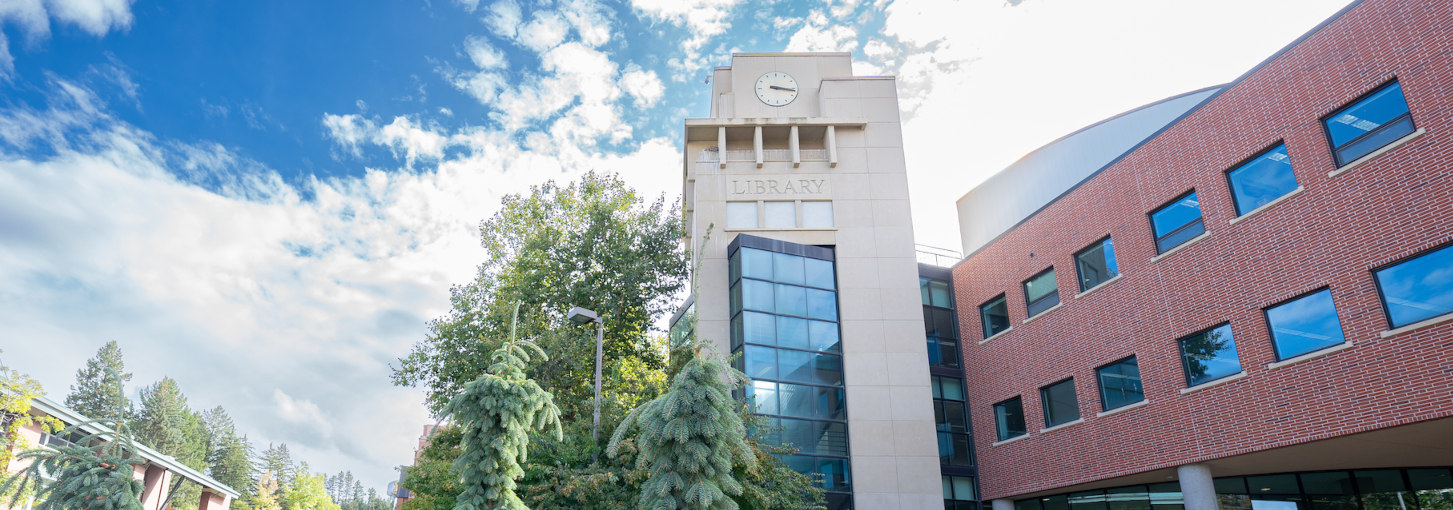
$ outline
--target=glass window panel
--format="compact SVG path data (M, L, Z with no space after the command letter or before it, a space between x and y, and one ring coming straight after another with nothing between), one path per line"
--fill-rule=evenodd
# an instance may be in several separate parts
M816 418L838 420L846 420L845 403L845 393L843 389L837 388L827 388L815 387L814 390L816 396L814 409Z
M1249 493L1253 495L1261 494L1276 495L1296 495L1300 492L1295 474L1276 474L1278 475L1250 476L1246 477Z
M963 402L949 401L941 401L940 404L943 410L943 419L941 422L941 430L953 432L968 432Z
M1178 340L1188 387L1194 386L1242 372L1230 325L1226 324L1212 329L1184 337Z
M802 201L803 217L803 227L808 228L832 228L834 225L834 219L832 206L832 202L828 201Z
M804 258L804 263L807 285L814 287L829 289L835 289L835 275L832 261L810 258Z
M774 311L773 302L773 284L756 280L745 279L740 283L743 291L743 305L746 309L770 312Z
M1364 510L1413 510L1416 495L1408 490L1408 486L1404 481L1401 470L1393 469L1382 469L1380 470L1362 470L1354 472L1357 488L1362 493L1361 497Z
M1001 295L987 302L980 306L981 321L983 332L983 338L988 338L997 334L1010 328L1010 322L1007 310L1007 305L1005 295Z
M931 301L933 306L948 308L953 308L951 293L949 289L949 285L945 282L937 281L930 281L929 286Z
M950 367L958 367L960 364L960 358L957 340L940 338L937 342L939 352L937 357L939 361L935 363L941 366Z
M1262 495L1252 494L1250 497L1252 510L1298 510L1302 508L1301 502L1301 498L1297 496L1273 495Z
M1018 500L1014 504L1014 510L1041 510L1038 500L1034 499Z
M1344 342L1344 338L1332 297L1329 289L1324 289L1268 309L1265 312L1279 361L1285 359L1340 344Z
M738 254L741 258L742 271L742 275L746 277L767 280L773 280L773 257L771 252L749 248L742 248L738 250Z
M778 405L777 384L769 381L753 381L750 386L750 394L754 399L756 406L756 412L763 414L779 414Z
M1021 397L1015 397L994 405L996 424L997 438L1001 441L1027 434L1022 407Z
M727 202L727 228L734 229L739 229L758 228L757 206L757 202Z
M1027 315L1031 317L1048 309L1059 303L1056 280L1053 268L1052 268L1024 282L1024 288L1027 306Z
M841 386L843 382L842 377L842 361L840 356L828 354L819 354L815 353L810 355L813 360L813 375L812 382L826 385Z
M942 365L942 352L940 348L938 339L932 336L928 336L926 339L928 360L931 365Z
M741 276L741 261L740 250L729 257L729 281L731 284L735 284Z
M957 337L955 325L957 318L955 312L949 309L929 308L931 319L932 334L943 337Z
M805 278L803 261L803 257L787 254L777 253L773 253L773 262L775 281L782 283L790 283L800 285L805 284Z
M1399 82L1394 82L1326 118L1324 122L1334 147L1339 147L1353 140L1384 127L1388 122L1410 112Z
M1178 482L1165 482L1167 483L1152 484L1147 487L1148 494L1153 510L1182 510L1184 506L1181 490Z
M807 386L785 383L779 383L778 388L778 396L781 415L788 416L810 418L815 416L815 404L814 400L815 388Z
M1070 422L1080 418L1077 398L1073 378L1045 387L1041 389L1041 398L1046 428Z
M782 284L775 284L776 308L778 314L801 316L807 316L807 307L806 288L797 286Z
M1243 215L1293 191L1298 187L1286 146L1282 144L1228 172L1228 177L1238 215Z
M790 228L794 228L797 226L796 217L796 206L794 202L786 201L768 201L764 203L764 227L777 229Z
M823 475L824 484L823 487L828 490L841 491L847 491L851 490L850 479L851 481L850 468L847 459L816 458L817 472Z
M942 492L944 500L953 500L953 491L951 482L949 477L943 475L942 479Z
M1418 499L1420 506L1423 510L1442 510L1453 509L1453 478L1448 469L1408 469L1407 474L1413 490L1417 492Z
M1145 400L1136 358L1132 356L1119 362L1097 369L1097 376L1099 381L1103 410L1107 411Z
M942 435L946 436L946 441L949 446L947 456L941 454L941 463L944 463L957 466L968 466L972 465L969 458L969 436L966 434L943 432Z
M1302 490L1308 494L1347 495L1356 494L1350 474L1345 471L1332 471L1329 472L1301 473Z
M733 351L742 345L744 338L744 328L743 323L744 319L742 314L738 314L731 319L730 329L731 339L731 347Z
M1226 478L1217 478L1213 480L1216 494L1248 494L1244 477L1228 477Z
M961 379L949 377L935 377L936 383L941 387L940 394L942 399L950 400L963 401L964 397Z
M803 349L807 349L809 345L808 334L808 321L804 319L781 316L776 317L776 331L777 345L784 347Z
M1069 510L1068 495L1056 495L1047 497L1040 498L1041 503L1043 506L1043 510Z
M1405 116L1388 123L1381 128L1361 138L1355 140L1337 148L1334 152L1335 159L1339 165L1344 165L1368 154L1415 131L1415 127L1411 116Z
M1109 510L1150 510L1151 506L1147 489L1142 485L1132 486L1107 489L1106 499Z
M742 310L742 291L740 282L732 285L729 291L729 302L730 312L735 315Z
M930 281L929 279L920 277L920 283L921 303L926 306L932 304L932 300L928 286Z
M1105 501L1105 496L1103 491L1088 491L1086 492L1073 493L1069 495L1069 502L1071 510L1106 510Z
M841 350L839 330L838 324L833 322L815 321L809 321L809 330L810 348L814 350L838 352Z
M1378 271L1375 274L1391 327L1396 328L1453 312L1453 246L1448 246Z
M976 499L973 482L973 479L968 477L951 477L953 488L954 499L968 501Z
M762 347L747 345L744 351L745 366L748 377L755 379L761 378L774 379L778 378L776 350L769 347Z
M814 319L831 320L837 320L838 317L837 312L836 293L833 291L814 289L806 289L807 301L808 306L806 315Z
M779 379L789 381L807 383L811 383L813 370L810 353L798 351L783 350L778 353L779 373Z
M1115 260L1112 241L1109 237L1076 254L1076 265L1079 278L1080 291L1084 291L1099 285L1118 275L1118 267Z
M756 312L746 311L741 314L743 318L744 332L744 342L768 345L773 345L775 342L774 327L774 318L772 315Z
M1163 253L1199 235L1205 231L1197 195L1194 191L1150 214L1150 218L1157 241L1157 248L1159 253Z

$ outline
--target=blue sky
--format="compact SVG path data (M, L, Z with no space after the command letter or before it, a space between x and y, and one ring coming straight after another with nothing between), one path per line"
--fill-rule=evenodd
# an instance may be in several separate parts
M423 336L425 321L446 311L448 286L471 279L481 254L476 226L496 209L500 197L548 179L571 179L590 169L614 171L647 195L679 193L681 118L707 115L707 72L735 51L852 51L856 73L898 75L916 238L927 245L958 247L953 202L976 183L1034 148L1088 123L1163 97L1231 80L1345 5L1345 0L1259 1L1067 0L866 0L794 1L688 0L426 1L0 0L0 345L5 363L39 378L54 397L63 398L77 368L106 340L119 340L140 385L176 377L197 408L224 405L255 442L286 441L319 471L351 470L381 490L395 465L409 462L414 439L429 419L416 392L389 386L387 365Z

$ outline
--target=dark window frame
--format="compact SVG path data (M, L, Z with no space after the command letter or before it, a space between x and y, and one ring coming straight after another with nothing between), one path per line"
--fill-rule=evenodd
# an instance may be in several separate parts
M1231 174L1235 171L1275 150L1279 147L1287 146L1287 158L1291 159L1289 147L1284 139L1278 139L1269 145L1230 166L1222 172L1227 184L1233 205L1233 210L1237 213L1237 217L1243 216L1255 210L1255 208L1242 212ZM1295 166L1288 163L1291 168L1294 181L1301 187L1301 181L1296 179ZM1284 193L1281 197L1287 196Z
M1017 401L1019 405L1019 414L1022 421L1024 416L1023 407L1023 400L1022 395L1014 395L1016 396L1004 399L992 405L992 408L995 422L996 442L1000 442L1022 437L1028 436L1029 432L1028 427L1026 422L1022 433L1005 437L1000 437L999 414L997 409L1013 401ZM1004 427L1007 431L1008 427L1006 423Z
M1193 237L1176 245L1162 249L1161 243L1162 239L1169 238L1185 230L1193 225L1201 225L1204 233L1210 231L1205 229L1205 213L1204 208L1200 207L1200 199L1197 208L1200 214L1196 220L1189 222L1174 229L1162 236L1157 236L1154 217L1156 213L1176 204L1190 195L1197 194L1197 188L1192 188L1163 203L1146 213L1152 239L1158 255L1166 253L1189 242Z
M1229 374L1199 383L1193 384L1190 377L1190 371L1186 361L1186 355L1183 341L1188 338L1209 333L1224 326L1230 326L1230 321L1224 321L1217 324L1176 338L1175 340L1180 358L1184 378L1188 388L1206 384L1245 373L1245 366L1241 366L1241 370L1237 373ZM1238 349L1238 364L1240 364L1240 352ZM1233 344L1235 340L1234 329L1233 331Z
M1007 301L1007 292L1003 292L990 299L980 304L978 308L980 318L981 332L983 339L987 339L1012 329L1012 318L1009 314L1009 309ZM990 334L989 327L989 322L986 317L985 310L992 302L1002 300L1005 312L1005 316L1008 320L1008 326L1003 330Z
M1369 272L1376 288L1380 306L1383 312L1385 320L1389 330L1405 327L1414 324L1447 316L1453 313L1449 312L1426 318L1412 323L1401 325L1395 325L1390 310L1387 305L1386 295L1382 287L1381 282L1376 273L1405 263L1444 249L1453 248L1453 239L1393 261L1372 268Z
M1046 428L1064 425L1083 418L1080 414L1077 388L1074 384L1074 377L1069 377L1039 387L1043 421ZM1050 423L1050 408L1047 396L1049 389L1069 382L1072 391L1075 397L1075 405L1076 417L1072 419L1063 421L1058 423Z
M1109 277L1093 286L1087 287L1085 286L1083 273L1081 269L1081 264L1080 259L1081 255L1098 247L1102 247L1105 242L1112 239L1113 235L1107 235L1091 243L1080 250L1074 253L1073 257L1075 262L1076 278L1080 291L1084 292L1088 290L1099 286L1120 275L1118 268L1118 260L1116 264L1116 271L1115 275ZM1112 245L1112 251L1110 256L1113 257L1113 242Z
M1026 312L1026 319L1038 316L1049 311L1053 307L1063 302L1059 295L1057 273L1053 279L1054 285L1054 290L1051 294L1047 294L1039 299L1031 301L1029 297L1029 291L1028 284L1044 275L1055 271L1055 267L1052 265L1047 268L1022 281L1021 286L1025 298ZM1052 295L1056 303L1048 306L1034 313L1030 313L1032 308L1037 304L1050 298Z
M1127 407L1148 400L1148 396L1145 395L1145 386L1143 374L1139 378L1141 389L1141 400L1134 401L1112 408L1108 407L1105 395L1105 386L1101 377L1101 371L1106 368L1120 364L1133 359L1136 361L1137 372L1139 372L1137 355L1132 354L1113 361L1099 365L1095 369L1096 384L1102 407L1102 412L1106 412Z
M1323 285L1316 288L1276 302L1261 308L1262 319L1275 357L1275 361L1279 362L1320 351L1337 345L1328 346L1283 358L1278 351L1276 337L1268 314L1270 310L1326 290L1333 304L1333 311L1338 320L1338 324L1344 335L1344 344L1346 340L1346 329L1342 326L1340 315L1337 311L1335 294L1330 293L1330 285Z
M1327 121L1340 113L1396 83L1402 89L1400 93L1408 107L1408 112L1383 123L1382 127L1363 134L1346 142L1342 146L1352 145L1380 132L1386 127L1406 118L1412 126L1412 133L1418 130L1416 121L1412 118L1411 103L1407 101L1406 89L1401 87L1401 81L1398 76L1394 75L1374 86L1352 99L1344 102L1318 119L1332 156L1336 167L1341 168L1352 162L1391 144L1404 137L1399 137L1352 159L1343 162L1338 145L1334 144L1331 132L1327 125Z

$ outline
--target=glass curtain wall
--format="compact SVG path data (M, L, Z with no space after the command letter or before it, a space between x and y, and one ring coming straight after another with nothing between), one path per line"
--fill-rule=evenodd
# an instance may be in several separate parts
M1453 471L1446 467L1430 468L1344 470L1224 477L1213 479L1221 510L1453 510ZM1015 510L1185 510L1178 482L1130 486L1040 497L1015 501Z
M948 270L935 266L919 264L920 284L936 423L941 472L944 480L944 500L946 510L979 510L977 477L966 390L964 386L959 330L951 275Z

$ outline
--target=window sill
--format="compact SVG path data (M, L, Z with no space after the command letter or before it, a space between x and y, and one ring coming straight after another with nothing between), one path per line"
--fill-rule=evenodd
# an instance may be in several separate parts
M1445 314L1444 315L1428 319L1404 326L1379 333L1381 338L1386 338L1408 332L1428 327L1445 322L1453 321L1453 313Z
M1234 225L1251 217L1269 208L1304 192L1304 186L1298 186L1297 188L1263 205L1229 221L1229 225Z
M1342 166L1328 173L1329 178L1334 177L1363 164L1399 146L1418 138L1426 132L1426 128L1418 128L1417 130L1372 152Z
M1053 306L1044 310L1037 314L1029 317L1023 320L1021 324L1026 324L1034 320L1044 316L1062 307L1064 302L1060 302Z
M1025 439L1029 438L1031 436L1027 433L1026 433L1019 436L992 443L991 446L999 446Z
M1078 299L1086 295L1096 291L1120 279L1123 275L1123 273L1115 276L1089 289L1085 290L1074 296L1074 299Z
M1057 425L1050 427L1044 428L1039 431L1042 434L1058 430L1085 422L1083 418L1078 418L1078 419Z
M1274 369L1320 357L1347 349L1353 346L1353 342L1349 340L1341 344L1334 345L1320 350L1311 352L1276 362L1270 363L1266 365L1266 369Z
M1143 399L1143 400L1114 409L1097 413L1097 418L1109 416L1133 409L1145 406L1149 404L1149 399Z
M1209 237L1211 232L1209 230L1163 253L1157 255L1151 258L1149 261L1153 263L1178 252L1187 247L1197 243L1202 240Z
M1010 327L1002 331L982 340L978 341L978 345L984 345L990 341L1003 336L1013 330L1013 328L1011 325Z
M1243 370L1242 372L1204 383L1179 390L1181 394L1189 394L1204 389L1228 383L1245 378L1248 374Z

